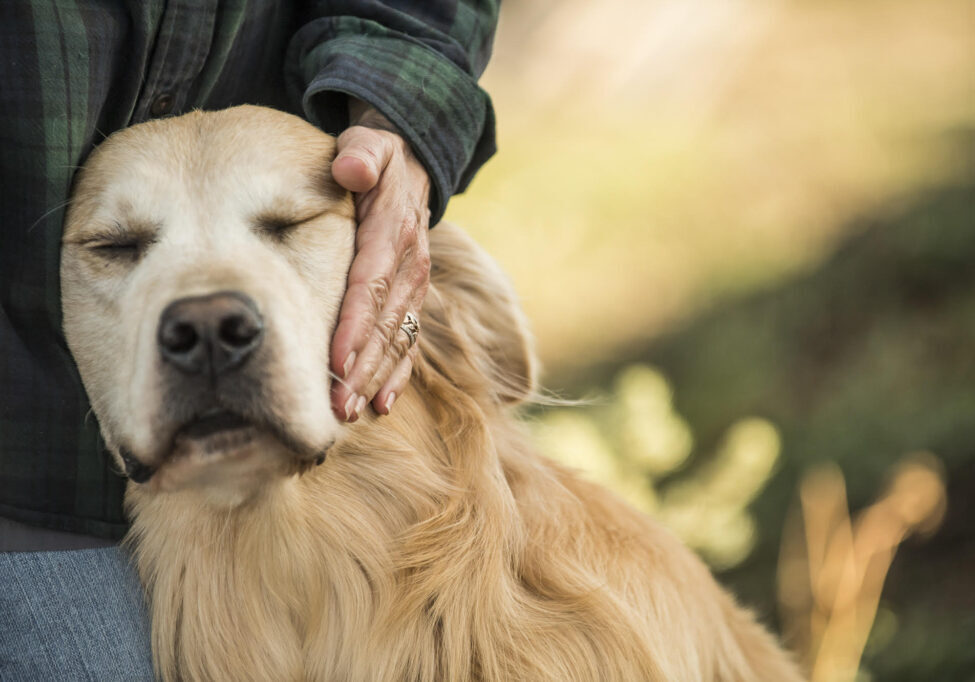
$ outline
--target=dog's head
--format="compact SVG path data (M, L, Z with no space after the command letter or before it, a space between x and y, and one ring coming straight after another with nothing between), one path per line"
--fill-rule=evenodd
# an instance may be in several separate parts
M266 472L267 468L320 457L336 437L339 427L330 410L328 363L330 338L343 293L353 248L355 226L352 199L329 174L335 141L296 117L256 107L241 108L147 123L116 133L94 152L79 176L64 230L61 271L65 332L105 438L135 480L166 489Z
M333 417L330 406L329 346L353 253L355 226L353 200L330 176L335 140L296 117L255 106L144 123L113 135L94 152L79 175L65 225L61 269L65 333L107 444L131 478L149 490L167 491L199 486L229 505L244 498L270 476L294 474L320 458L346 428ZM531 356L513 297L493 264L456 230L438 228L432 243L434 266L430 311L423 314L422 349L440 365L451 365L450 348L459 351L470 368L466 383L482 382L493 401L516 401L531 389Z

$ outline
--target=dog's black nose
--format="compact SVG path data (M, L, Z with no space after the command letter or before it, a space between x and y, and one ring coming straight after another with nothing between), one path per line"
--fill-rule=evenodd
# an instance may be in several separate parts
M204 296L179 299L169 304L160 316L157 339L163 359L185 373L218 375L241 366L254 350L260 346L263 336L263 322L255 302L245 294L238 292L222 292Z

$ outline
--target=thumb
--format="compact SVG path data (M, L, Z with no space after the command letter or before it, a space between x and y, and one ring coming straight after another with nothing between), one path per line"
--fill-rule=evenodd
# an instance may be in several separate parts
M335 180L346 189L358 193L370 191L377 184L392 155L392 148L384 136L375 130L355 125L343 132L337 140L337 154L332 165L332 174Z

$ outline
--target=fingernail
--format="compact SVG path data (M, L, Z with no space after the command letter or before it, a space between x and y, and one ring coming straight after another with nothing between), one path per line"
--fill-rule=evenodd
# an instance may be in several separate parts
M356 416L360 416L367 402L365 396L360 396L356 404L355 409Z
M355 361L357 354L355 351L351 351L347 357L343 365L343 378L347 378Z
M347 420L353 416L354 410L358 396L353 393L347 400L344 406L344 410Z
M396 396L395 392L391 392L388 396L384 404L385 413L389 415L393 404L395 402Z

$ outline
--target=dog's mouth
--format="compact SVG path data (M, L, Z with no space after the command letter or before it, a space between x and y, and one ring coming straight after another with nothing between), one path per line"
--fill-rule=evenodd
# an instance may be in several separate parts
M192 416L175 429L171 436L168 451L163 457L161 465L166 466L182 460L192 459L201 463L215 464L223 460L244 457L260 439L264 443L275 441L296 454L303 453L306 448L292 438L288 430L271 418L260 418L220 406L214 406Z
M136 483L145 483L154 477L160 467L171 466L176 462L192 459L213 462L244 452L263 430L256 423L240 414L219 408L213 408L193 417L176 430L171 439L169 448L161 464L153 466L144 463L123 447L120 452L128 477Z
M146 464L125 448L119 449L128 477L136 483L146 483L161 470L184 471L202 467L211 472L219 472L223 466L246 461L251 455L269 448L290 453L295 462L321 463L331 441L323 448L316 448L291 434L290 430L270 416L252 416L221 406L212 407L192 414L173 429L170 436L162 440L169 445L155 457L156 465Z
M214 408L189 421L176 431L173 440L173 453L179 450L181 445L191 442L208 454L212 454L248 444L254 438L259 426L242 415L224 409Z

